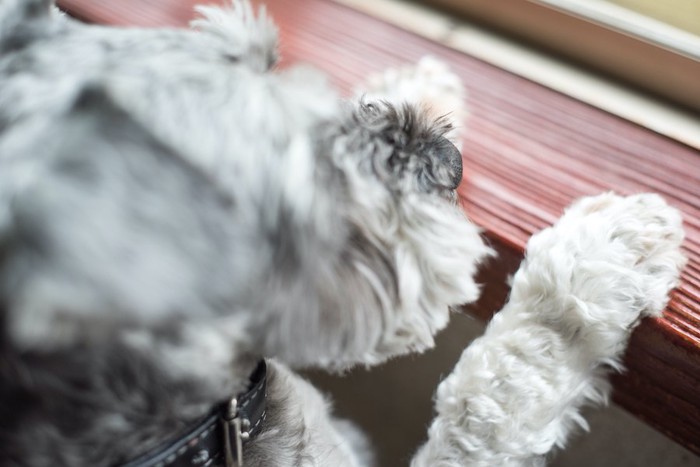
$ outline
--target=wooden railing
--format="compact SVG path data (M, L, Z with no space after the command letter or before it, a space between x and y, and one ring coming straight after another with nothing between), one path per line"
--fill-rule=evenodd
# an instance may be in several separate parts
M527 240L533 233L555 221L566 205L579 196L613 190L621 193L658 192L683 212L687 237L684 249L690 260L663 318L645 320L634 334L625 361L628 372L614 378L616 402L694 452L700 454L700 258L700 153L696 150L485 63L328 0L267 0L266 5L281 28L283 64L302 60L325 70L340 88L346 91L373 72L432 54L447 61L468 86L470 115L465 143L465 179L459 191L466 211L472 220L481 226L502 257L480 273L486 285L483 298L467 311L487 320L508 294L504 278L517 267ZM193 15L194 0L60 0L61 6L77 17L94 22L119 25L185 26Z

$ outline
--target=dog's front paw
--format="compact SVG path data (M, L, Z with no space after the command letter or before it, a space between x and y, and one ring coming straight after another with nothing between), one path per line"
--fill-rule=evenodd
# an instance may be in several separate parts
M646 194L624 197L609 193L594 197L585 198L573 204L557 224L533 237L529 242L524 267L514 280L513 298L537 300L556 305L546 307L549 311L542 320L580 336L593 335L610 337L610 344L618 345L624 336L645 316L659 316L667 303L669 291L678 284L680 271L685 262L679 246L684 238L680 213L669 205L658 195Z
M669 291L678 284L680 271L687 260L679 249L684 237L681 214L669 205L660 196L653 194L642 194L626 197L620 197L610 193L582 199L571 208L567 216L578 217L583 221L594 218L603 228L607 227L607 237L603 240L615 245L615 249L624 248L627 253L626 260L619 258L622 268L630 268L630 273L637 276L639 288L633 292L640 294L641 314L658 317L667 303Z
M510 301L493 318L484 335L466 349L454 370L439 386L436 399L437 417L430 429L429 440L416 457L414 466L453 465L542 465L547 453L564 445L576 425L587 426L578 410L586 403L606 401L610 388L606 378L609 367L620 369L619 359L633 327L643 316L660 314L667 301L668 292L677 282L684 259L679 249L683 236L680 214L655 195L620 196L605 194L576 202L555 225L533 236L528 244L526 258L514 278Z

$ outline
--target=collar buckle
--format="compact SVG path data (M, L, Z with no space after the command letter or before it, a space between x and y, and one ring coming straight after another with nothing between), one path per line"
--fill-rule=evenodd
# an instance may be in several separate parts
M243 467L243 441L250 439L250 422L247 418L240 416L238 409L238 400L234 397L228 402L225 414L222 420L223 429L225 462L226 467Z
M243 467L243 444L261 432L266 418L267 376L267 367L265 361L261 360L251 375L247 391L214 406L211 412L175 439L171 439L130 461L119 465L123 467L208 467L221 464L222 459L226 467Z

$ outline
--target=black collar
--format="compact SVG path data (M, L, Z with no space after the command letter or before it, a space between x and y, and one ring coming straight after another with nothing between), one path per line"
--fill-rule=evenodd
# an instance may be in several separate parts
M242 467L243 444L259 433L266 417L266 361L261 360L251 376L249 389L244 393L216 405L210 414L189 428L176 439L172 439L120 467L211 467L224 464L228 467Z

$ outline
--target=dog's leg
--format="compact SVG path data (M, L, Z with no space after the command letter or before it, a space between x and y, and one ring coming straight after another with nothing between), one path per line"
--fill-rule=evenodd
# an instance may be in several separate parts
M330 403L316 388L275 360L268 360L267 408L266 425L274 428L263 431L246 449L245 465L258 466L293 467L302 466L362 467L372 465L372 453L369 444L362 433L351 423L331 417Z
M660 315L667 301L667 293L676 284L684 259L679 250L683 235L680 214L655 195L638 195L625 198L606 194L576 202L555 226L535 235L529 242L525 260L515 277L510 302L493 319L485 334L466 349L453 372L438 387L436 403L437 416L429 430L429 439L414 459L412 466L536 466L545 464L547 453L563 445L574 428L587 425L578 410L585 404L605 402L610 389L606 377L608 369L621 369L620 358L631 332L642 317Z

